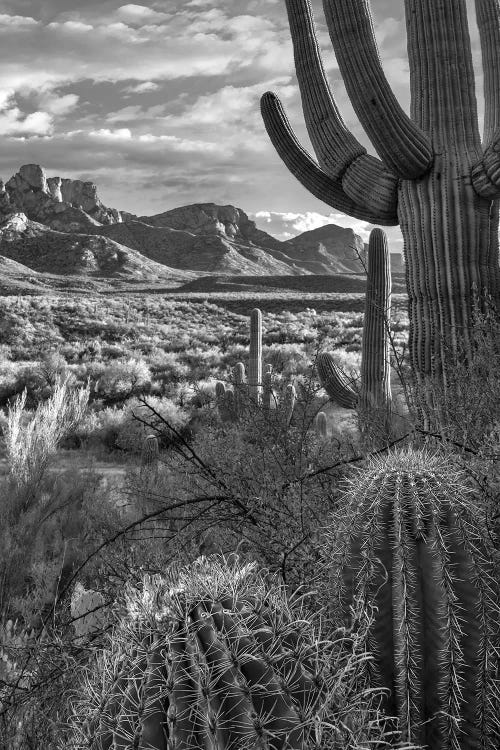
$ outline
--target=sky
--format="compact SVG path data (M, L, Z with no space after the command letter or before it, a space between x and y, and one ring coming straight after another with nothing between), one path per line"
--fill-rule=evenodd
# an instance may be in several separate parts
M367 239L371 226L336 211L310 195L286 169L270 144L260 116L259 98L267 89L278 93L304 146L311 151L301 108L284 0L150 0L134 5L115 0L0 0L0 177L5 181L25 163L41 164L48 174L94 181L104 204L142 216L201 201L236 205L250 215L260 227L282 240L330 222L351 228ZM402 106L409 111L408 69L402 0L372 0L375 27L385 71ZM327 71L345 122L371 153L375 153L359 125L346 94L331 47L320 0L312 0ZM481 109L480 54L472 12L471 31ZM402 250L399 228L387 228L392 252Z

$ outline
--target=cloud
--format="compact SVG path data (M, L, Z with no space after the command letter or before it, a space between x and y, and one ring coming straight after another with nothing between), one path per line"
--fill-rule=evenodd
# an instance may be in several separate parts
M12 136L16 137L30 135L44 136L51 133L53 129L53 121L51 116L46 112L39 111L24 115L18 107L14 106L0 111L0 135L5 136Z
M152 81L145 81L136 85L127 87L124 91L131 94L136 93L140 94L145 93L155 92L160 88L158 84Z
M142 5L132 4L128 4L119 7L116 11L117 16L128 23L149 23L162 22L171 17L169 14L156 11L149 7Z
M280 238L288 238L330 224L335 224L339 226L352 228L354 232L362 237L364 241L368 240L370 225L364 222L348 217L338 212L327 215L312 211L302 212L276 212L264 210L255 213L254 215L259 224L272 234Z

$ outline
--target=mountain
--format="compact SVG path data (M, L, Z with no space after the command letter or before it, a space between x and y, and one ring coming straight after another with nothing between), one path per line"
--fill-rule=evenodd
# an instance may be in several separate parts
M82 279L109 279L144 282L179 283L204 275L255 276L299 276L315 274L350 274L364 271L357 255L364 258L365 248L361 239L350 229L330 225L307 232L283 242L260 230L244 211L231 205L222 206L212 203L201 203L177 208L150 216L139 216L105 206L99 197L95 183L48 176L40 165L24 165L5 184L0 180L0 255L4 258L0 273L4 273L6 259L16 263L32 272Z
M181 274L143 257L134 250L101 236L57 231L27 218L24 213L12 214L0 221L0 255L6 267L6 260L16 263L19 271L20 264L31 271L60 275L109 277L127 279L147 280L155 276L164 281L176 275L179 281L186 279L186 274Z

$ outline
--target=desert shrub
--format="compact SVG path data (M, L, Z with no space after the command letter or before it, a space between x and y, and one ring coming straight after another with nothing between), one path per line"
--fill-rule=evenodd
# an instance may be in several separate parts
M11 475L20 487L32 488L39 483L47 467L49 461L56 451L61 440L82 418L87 407L90 389L89 385L83 388L70 391L66 380L58 380L54 387L52 396L45 402L38 405L33 415L29 415L25 412L26 390L8 410L7 420L4 430L6 450Z
M181 408L173 401L165 397L154 397L148 396L145 403L136 399L130 399L123 411L123 419L120 423L116 437L116 445L120 448L129 452L137 454L141 453L145 437L150 434L158 434L160 445L167 448L171 441L171 437L167 431L162 430L165 422L178 430L182 429L187 423L189 419L189 413Z
M151 375L150 370L146 362L141 359L131 358L127 360L118 360L111 364L105 366L95 387L96 393L108 402L117 401L122 401L136 394L146 392L151 384Z
M268 414L250 403L247 410L237 424L221 423L216 411L211 406L198 410L205 420L191 438L175 441L167 464L162 466L152 494L134 474L130 478L130 490L140 508L158 511L162 515L155 533L168 540L168 549L188 562L201 553L221 552L227 554L237 547L240 554L281 573L289 584L305 583L311 575L317 558L316 534L328 512L334 507L339 470L327 468L353 454L332 440L322 441L312 429L306 404L296 404L297 416L292 426L288 427L286 413L280 409ZM184 510L169 511L170 507L184 504Z
M67 715L69 694L82 667L99 643L99 633L94 633L84 640L75 638L77 634L71 623L70 600L73 587L71 579L76 570L104 540L115 535L119 522L119 516L94 472L73 470L55 475L46 475L31 494L29 508L25 504L25 492L8 477L0 481L4 522L0 528L0 645L8 668L0 681L0 749L5 750L24 750L28 748L55 748L61 722ZM99 585L106 594L106 606L113 601L114 593L110 589L110 571L103 567L102 556L90 559L77 580ZM6 638L6 623L14 623L10 627L20 638Z
M188 378L190 370L189 366L185 363L181 362L178 353L157 350L150 359L150 364L153 380L159 383L164 390L168 390L172 385L183 381Z

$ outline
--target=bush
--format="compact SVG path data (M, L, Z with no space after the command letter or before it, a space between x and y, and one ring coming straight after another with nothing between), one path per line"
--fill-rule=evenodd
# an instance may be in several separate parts
M83 416L87 407L90 389L89 384L85 388L69 391L67 380L60 380L55 383L52 396L45 402L39 405L32 416L25 413L26 391L15 401L13 406L9 407L7 421L4 428L7 456L11 474L18 485L25 488L36 486L41 480L51 456L56 452L58 446L67 433L76 426Z

